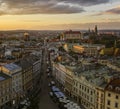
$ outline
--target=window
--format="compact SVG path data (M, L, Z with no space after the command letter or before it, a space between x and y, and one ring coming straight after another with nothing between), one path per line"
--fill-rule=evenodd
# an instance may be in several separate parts
M103 109L103 107L104 106L100 105L100 109Z
M101 94L101 97L103 97L103 94Z
M91 97L91 102L93 102L93 99Z
M112 94L108 93L108 96L111 97L111 95Z
M89 89L87 89L88 94L89 93Z
M89 100L89 96L87 96L88 101Z
M81 95L81 91L79 91L80 96Z
M76 86L77 88L78 84L76 81Z
M118 95L116 95L116 99L119 99Z
M93 92L91 90L91 95L93 95Z
M110 105L110 100L108 100L107 103L107 105Z
M81 89L81 84L80 87Z
M99 96L99 92L97 92L98 97Z
M1 100L2 104L4 101L3 97Z
M115 108L118 108L118 103L115 103Z
M8 99L7 95L5 99L8 100Z

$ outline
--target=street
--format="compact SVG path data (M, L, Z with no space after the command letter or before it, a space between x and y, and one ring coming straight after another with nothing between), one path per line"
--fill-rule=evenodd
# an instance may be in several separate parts
M52 100L49 95L49 90L50 90L48 86L48 81L49 81L47 77L46 71L47 67L46 61L47 57L47 54L46 49L43 54L44 54L43 57L42 72L43 73L42 77L42 81L41 85L42 83L41 90L41 91L39 99L39 109L58 109L57 103L56 105Z

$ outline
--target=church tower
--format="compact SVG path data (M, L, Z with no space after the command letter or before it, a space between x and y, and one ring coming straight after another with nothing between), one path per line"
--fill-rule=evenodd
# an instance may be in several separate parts
M98 32L97 25L95 25L95 33L97 36Z

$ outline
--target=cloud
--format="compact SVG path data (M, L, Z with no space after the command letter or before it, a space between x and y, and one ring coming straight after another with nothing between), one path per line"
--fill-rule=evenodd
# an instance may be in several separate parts
M87 6L98 5L103 3L107 3L111 0L58 0L61 1L68 3L72 3L75 4L75 3L83 6Z
M115 8L114 8L106 11L105 14L120 14L120 6Z
M118 6L116 7L105 11L95 14L94 14L90 16L95 16L104 15L115 14L119 15L120 13L120 6Z
M0 0L0 15L7 14L13 15L16 14L63 14L80 13L86 11L84 10L84 6L98 5L99 4L103 3L107 3L111 0Z

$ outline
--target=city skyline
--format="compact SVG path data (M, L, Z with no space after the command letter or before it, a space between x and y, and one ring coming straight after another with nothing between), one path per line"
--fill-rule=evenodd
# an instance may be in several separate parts
M28 29L47 30L51 30L58 29L56 30L67 29L83 29L94 28L94 25L98 25L99 29L119 29L120 27L120 1L118 0L91 0L93 1L87 0L61 0L25 0L27 1L21 0L20 1L14 0L0 0L0 30L7 30L24 29Z

